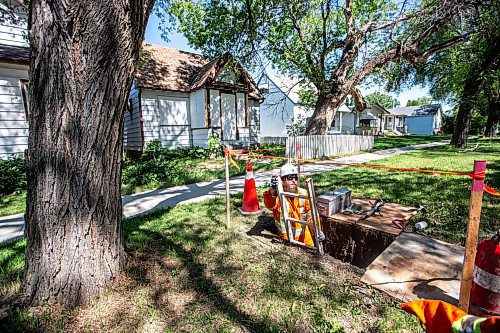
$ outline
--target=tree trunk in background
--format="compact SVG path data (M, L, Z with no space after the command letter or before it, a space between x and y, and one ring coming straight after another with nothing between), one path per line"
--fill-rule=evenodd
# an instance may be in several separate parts
M467 140L470 127L470 122L472 117L473 107L481 90L482 80L479 76L472 76L465 81L458 112L456 116L454 132L451 140L451 144L458 148L465 148L467 145Z
M500 94L496 93L498 94L493 94L489 96L488 105L487 116L487 120L484 135L486 137L495 137L498 127L500 123Z
M122 227L121 178L122 140L124 112L134 72L134 64L138 57L152 1L109 0L89 1L38 0L30 2L30 40L31 48L30 71L30 89L29 146L27 159L28 187L26 221L27 244L24 287L33 306L48 302L71 306L89 301L99 295L113 280L123 267L125 258Z
M320 95L316 103L314 112L310 122L309 123L306 130L305 135L325 135L332 122L338 109L341 105L347 94L343 96L328 98Z

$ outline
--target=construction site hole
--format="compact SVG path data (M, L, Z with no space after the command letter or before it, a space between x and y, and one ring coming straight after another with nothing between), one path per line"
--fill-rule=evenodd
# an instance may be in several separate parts
M323 230L327 239L323 242L325 253L344 262L349 263L363 269L370 265L395 239L396 235L384 232L376 229L353 223L335 221L331 219L322 218Z

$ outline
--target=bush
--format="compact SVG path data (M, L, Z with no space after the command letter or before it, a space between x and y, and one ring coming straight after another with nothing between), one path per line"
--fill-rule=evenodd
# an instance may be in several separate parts
M17 191L26 190L27 182L26 172L24 162L24 158L21 154L21 156L17 156L4 160L0 160L0 170L3 170L0 174L0 194L4 195L13 193Z
M167 149L163 147L159 140L149 142L142 156L137 159L127 161L124 166L122 176L122 183L133 188L146 186L153 187L168 183L175 183L179 177L184 179L190 171L183 168L177 165L176 161L182 159L206 159L209 155L209 150L200 147Z

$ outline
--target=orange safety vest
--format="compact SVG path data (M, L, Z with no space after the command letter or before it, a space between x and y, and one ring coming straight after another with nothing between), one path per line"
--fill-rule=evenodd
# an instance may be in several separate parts
M427 333L491 333L500 332L500 316L480 317L469 315L462 310L446 302L438 300L420 300L401 304L403 310L418 317L421 323L425 328Z
M287 205L287 209L289 213L289 217L300 220L304 220L312 223L310 204L308 199L286 197L285 205ZM264 203L267 208L272 210L279 236L284 239L288 240L284 221L281 218L281 205L278 197L270 194L268 190L263 193L264 199ZM300 223L292 222L290 224L292 234L295 240L309 246L314 246L314 242L313 237L314 233L311 227L302 225ZM305 195L307 196L307 190L298 187L298 194Z

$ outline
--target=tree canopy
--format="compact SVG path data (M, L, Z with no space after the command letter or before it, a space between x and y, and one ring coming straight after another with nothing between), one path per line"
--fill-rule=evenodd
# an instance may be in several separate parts
M391 96L383 93L378 92L374 92L365 96L365 100L370 104L377 103L382 106L386 108L391 108L396 107L400 105L399 101Z
M423 62L431 55L466 39L472 32L463 28L461 21L468 19L478 1L471 0L422 1L356 0L337 1L329 0L312 0L308 2L267 0L225 0L221 1L199 0L175 0L171 10L180 23L179 30L186 36L190 43L211 57L229 51L241 62L248 66L271 64L279 72L298 78L315 86L318 96L314 114L307 130L308 134L325 133L336 111L355 86L389 62ZM447 39L435 41L434 36L445 28L450 32Z
M417 106L429 104L432 102L432 98L425 96L421 96L423 97L419 97L413 100L409 99L407 102L406 106Z

